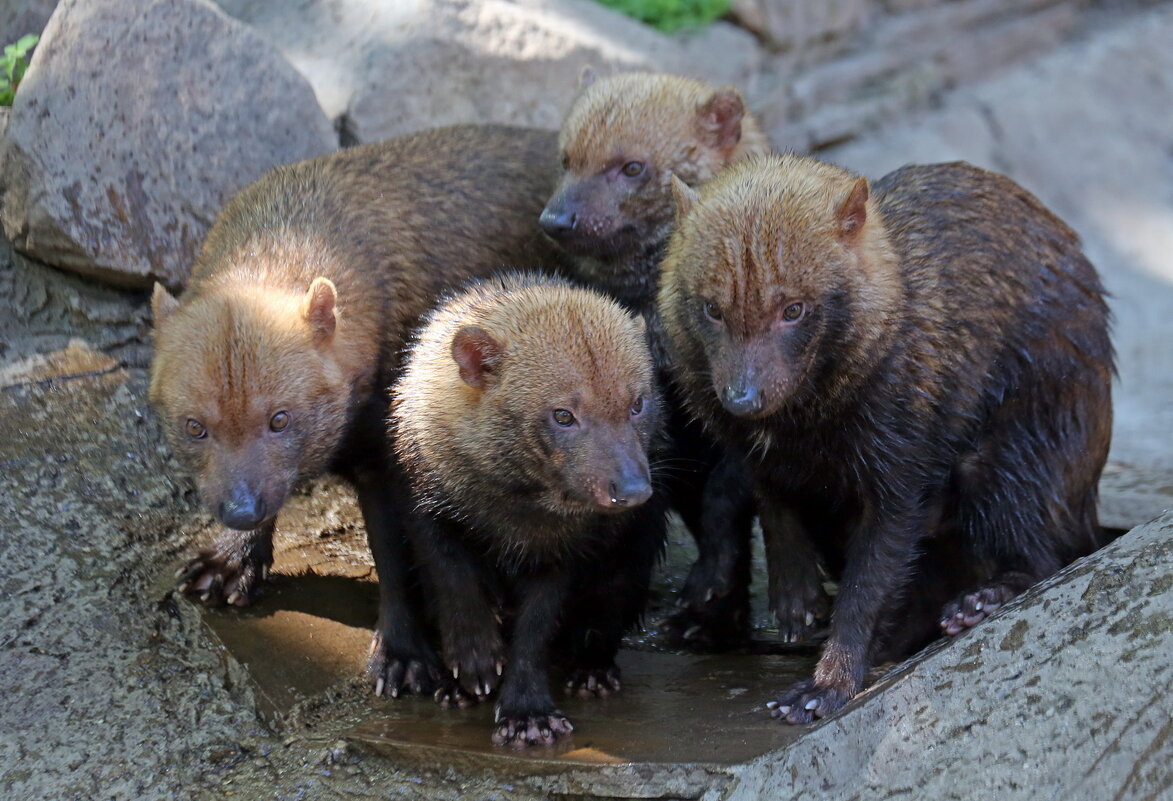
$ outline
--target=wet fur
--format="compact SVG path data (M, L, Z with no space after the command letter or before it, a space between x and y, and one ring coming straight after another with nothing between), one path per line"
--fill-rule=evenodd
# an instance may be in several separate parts
M549 742L569 729L548 690L546 651L556 643L582 690L603 681L603 693L619 688L615 656L621 635L636 623L646 600L651 570L664 542L664 514L656 497L635 508L605 515L587 501L592 485L605 470L606 450L634 431L630 446L646 454L658 430L660 413L642 324L609 299L556 280L510 276L478 283L442 304L430 317L411 350L405 374L394 388L392 423L397 451L412 481L422 518L419 544L448 663L457 685L440 692L442 702L463 705L491 693L504 666L495 742L520 746ZM454 356L457 333L474 326L504 348L487 369L484 386L470 386ZM550 427L551 408L571 409L585 428L600 431L599 438L580 437L567 446ZM633 397L645 397L643 413L632 419Z
M156 336L151 395L179 461L194 473L202 498L213 512L231 487L243 482L263 493L266 508L276 514L297 483L325 471L339 472L356 486L380 578L380 644L372 668L382 686L401 676L382 675L399 652L413 660L434 660L421 643L404 596L406 563L396 504L397 483L385 437L386 389L395 376L410 332L441 291L506 264L554 268L560 257L533 223L554 183L554 133L499 126L456 126L360 147L270 171L227 203L205 241L187 289L179 302L157 286L154 301ZM236 603L248 603L272 555L272 523L252 532L224 531L213 550L194 560L187 570L188 588ZM189 417L205 423L209 436L195 441L183 432ZM279 434L268 429L270 416L285 409L293 422ZM334 304L326 294L310 292L319 277L335 289Z
M558 144L563 161L563 175L552 201L576 193L583 197L584 235L563 245L576 258L574 273L591 285L605 291L642 313L654 307L661 258L672 228L674 211L670 178L674 175L693 187L705 181L727 164L771 150L768 141L737 91L729 86L718 90L702 82L678 76L654 73L625 73L599 79L582 89L563 122ZM634 181L625 180L614 171L631 160L647 164L646 173Z
M571 273L577 280L607 292L648 320L650 340L661 382L666 389L668 416L666 431L672 447L659 483L697 541L699 554L679 601L681 609L662 626L670 643L698 650L720 649L741 643L748 634L749 537L754 514L739 456L716 447L685 414L667 375L667 361L655 303L661 263L673 223L674 207L671 184L673 175L696 187L729 163L769 152L769 143L738 92L730 86L718 89L696 80L667 74L626 73L593 80L582 91L568 112L559 136L564 175L547 210L574 201L583 215L583 232L560 244L574 257ZM646 173L633 181L621 175L617 169L631 160L646 163Z
M935 634L944 601L979 586L999 587L1000 600L1022 589L1024 576L1037 581L1099 545L1095 498L1110 439L1113 361L1103 289L1074 232L1013 181L962 163L905 167L874 183L813 160L789 156L735 166L695 194L678 186L683 216L666 258L660 304L686 405L715 435L749 450L768 548L790 555L792 576L810 576L821 565L840 579L830 634L814 676L780 698L774 713L796 723L830 714L857 692L872 659L901 657ZM765 408L753 419L730 414L719 400L724 387L748 379L764 394ZM806 315L793 325L780 312L797 300L805 303ZM719 323L706 314L705 300L720 311Z

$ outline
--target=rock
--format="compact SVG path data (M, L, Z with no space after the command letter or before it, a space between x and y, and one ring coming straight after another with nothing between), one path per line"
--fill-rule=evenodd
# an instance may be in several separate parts
M118 362L109 355L94 349L82 338L72 338L65 349L45 354L38 354L23 361L10 364L0 363L0 389L9 389L17 386L100 375L118 368Z
M1152 110L1173 108L1173 50L1164 44L1173 40L1173 7L1165 5L1099 34L1095 39L1061 50L992 80L961 88L938 110L863 141L826 151L824 157L869 176L879 176L906 163L963 160L1010 175L1035 194L1079 232L1110 293L1119 378L1114 394L1113 446L1101 485L1100 522L1114 528L1129 529L1173 507L1173 352L1167 344L1173 340L1173 205L1173 162L1169 157L1169 118Z
M750 97L771 140L785 149L809 150L830 146L860 135L911 110L928 108L950 88L992 75L1014 63L1051 49L1080 23L1083 4L1077 0L963 0L943 3L938 1L912 12L884 14L880 9L858 8L854 13L855 25L812 26L804 41L787 40L787 50L770 62L774 79ZM816 7L831 16L847 14L851 4L797 4L807 11L793 12L797 21ZM772 13L779 14L787 5L764 4ZM803 30L802 25L782 26L782 30Z
M120 363L146 366L149 360L149 346L144 342L150 329L148 308L144 300L44 266L13 252L10 243L0 236L0 387L7 385L5 376L10 370L21 372L20 364L35 364L41 355L69 349L77 337L83 339L89 347L96 348L117 358Z
M310 80L325 111L339 122L348 141L372 141L439 125L466 122L498 122L556 129L576 92L581 69L589 64L602 74L620 70L649 69L679 72L721 84L747 84L761 62L762 53L750 33L723 23L691 36L669 37L590 0L426 0L410 3L369 4L363 0L308 0L292 15L283 6L261 0L219 0L225 11L257 28Z
M15 41L25 34L41 34L57 3L57 0L0 0L0 48Z
M146 288L158 279L172 286L182 283L206 231L225 199L274 165L326 154L338 146L335 134L304 79L265 41L203 0L131 0L115 3L92 0L63 0L50 20L17 96L0 153L3 192L0 196L0 222L17 249L42 261L123 287Z
M783 49L799 47L822 40L849 35L864 25L872 13L874 4L871 0L829 0L813 3L808 0L733 0L732 9L737 19L747 28L762 36L774 46Z
M1045 798L1157 798L1170 788L1173 742L1169 735L1173 710L1173 671L1169 659L1173 644L1173 514L1133 531L1037 587L966 634L897 670L836 716L810 730L790 746L744 766L722 801L747 801L758 798L843 800L864 798L997 799L1011 801Z

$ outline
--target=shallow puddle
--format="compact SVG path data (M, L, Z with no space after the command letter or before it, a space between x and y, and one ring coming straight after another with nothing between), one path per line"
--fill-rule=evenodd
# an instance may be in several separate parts
M559 676L552 676L556 697L576 730L556 746L519 751L491 746L492 702L467 710L443 710L429 698L368 698L368 713L349 734L402 763L453 764L520 769L517 760L533 763L520 770L543 773L542 767L682 763L728 765L748 760L795 739L803 730L772 721L763 704L781 689L808 675L817 657L813 648L800 648L789 653L694 655L625 649L618 659L623 672L623 690L612 698L586 700L561 696ZM204 619L230 653L249 670L264 717L276 723L295 706L362 675L376 613L377 587L367 576L300 574L316 562L320 571L340 567L336 561L320 562L313 546L301 545L278 555L276 571L260 602L247 610L207 610Z

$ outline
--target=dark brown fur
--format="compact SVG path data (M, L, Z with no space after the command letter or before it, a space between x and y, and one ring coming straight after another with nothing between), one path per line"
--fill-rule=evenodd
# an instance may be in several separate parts
M716 89L693 79L654 73L625 73L595 80L591 77L568 113L558 137L564 175L542 214L543 228L576 258L575 274L642 313L654 307L660 261L672 227L674 212L671 179L673 175L691 186L699 185L729 163L769 152L769 144L737 91L731 87ZM622 170L633 162L641 167L639 174L629 177Z
M736 88L714 88L696 80L666 74L630 73L598 79L586 75L586 86L568 113L559 137L564 177L542 215L543 228L574 257L572 274L588 285L606 291L648 319L653 353L668 393L669 418L667 432L673 448L660 481L697 542L699 555L679 599L680 609L661 624L669 643L702 651L741 643L748 632L749 539L753 513L738 455L715 448L683 414L667 379L666 363L655 305L661 261L675 215L670 181L674 176L696 187L729 163L769 152L769 144ZM638 175L625 175L625 166L639 165Z
M490 694L504 671L493 741L518 747L552 741L572 728L548 692L547 652L555 639L567 653L573 692L604 695L620 688L615 656L622 633L636 622L644 603L654 561L663 544L664 520L660 504L651 495L648 450L658 427L659 411L642 323L603 296L550 279L510 276L478 283L438 307L421 333L394 393L392 423L398 454L411 477L422 512L418 544L453 683L437 695L441 703L465 705Z
M1072 231L1019 186L1004 177L960 163L902 168L869 187L866 180L813 160L789 156L735 166L695 194L679 185L682 220L669 248L660 303L686 403L718 436L755 452L751 460L772 569L782 571L797 610L817 600L818 561L840 579L830 634L814 676L772 703L776 716L801 723L832 713L856 693L873 658L902 656L960 613L980 620L982 597L999 603L1097 546L1096 487L1110 444L1113 359L1102 287ZM941 604L966 590L974 590L944 611Z
M189 286L179 302L157 285L154 300L157 341L150 394L180 461L194 473L204 504L225 523L250 531L228 531L181 572L185 588L213 601L248 604L271 561L274 520L296 483L330 469L355 484L381 580L380 643L371 665L379 688L397 692L408 668L416 690L428 686L423 663L435 660L419 640L404 598L405 562L392 491L395 482L385 439L386 388L395 376L410 332L440 292L473 276L484 275L506 263L531 267L556 266L559 257L533 223L554 182L554 134L500 126L457 126L355 148L271 171L227 203L205 241Z

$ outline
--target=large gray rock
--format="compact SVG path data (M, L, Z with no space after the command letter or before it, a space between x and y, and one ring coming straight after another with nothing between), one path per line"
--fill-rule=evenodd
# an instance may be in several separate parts
M183 281L205 233L225 199L274 165L329 153L337 146L336 135L303 78L266 42L204 0L63 0L51 18L17 95L0 154L0 222L17 249L37 259L115 284L144 288L156 279L175 286Z
M739 769L733 788L721 795L722 801L896 799L1033 801L1037 799L1166 799L1173 784L1173 662L1173 514L1122 536L1116 543L1065 570L951 644L935 650L877 684L855 703L785 748Z
M1101 522L1127 530L1173 507L1173 278L1173 162L1169 152L1173 90L1173 5L1166 3L1089 40L1051 54L999 78L958 90L941 109L863 141L826 151L826 158L875 178L903 164L961 159L1012 176L1070 223L1082 235L1088 255L1104 277L1114 315L1113 333L1120 378L1114 392L1115 415L1112 448L1101 486Z
M43 30L57 3L57 0L0 0L0 48L15 41L25 34L39 34Z
M874 3L860 5L853 0L822 4L787 3L763 3L778 20L771 37L786 36L787 50L771 62L773 81L763 82L763 92L750 94L769 136L778 146L802 150L821 148L865 133L911 109L926 108L952 87L979 80L1052 48L1080 25L1086 5L1082 0L937 0L918 10L884 12ZM786 14L795 22L786 26L780 19Z
M785 49L803 46L820 40L849 35L865 23L875 12L875 0L825 0L819 3L806 0L733 0L732 7L734 13L743 25L766 39L774 46Z
M464 122L497 122L556 129L575 94L581 69L590 64L602 74L617 70L650 69L678 72L717 83L747 85L764 57L751 34L723 22L694 35L671 38L590 0L426 0L417 2L372 4L362 0L309 0L291 15L283 5L262 0L219 0L225 11L255 27L283 51L314 86L320 103L332 118L342 120L349 136L358 141L372 141L439 125Z

